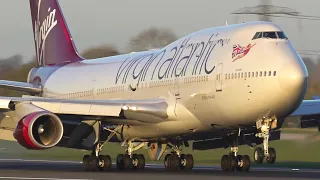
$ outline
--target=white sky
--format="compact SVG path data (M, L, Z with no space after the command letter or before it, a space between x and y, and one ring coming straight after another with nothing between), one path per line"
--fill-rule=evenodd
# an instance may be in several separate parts
M232 12L243 7L255 6L259 4L260 0L244 0L240 1L232 0L133 0L126 1L122 0L59 0L61 6L76 45L80 52L92 46L104 44L110 44L115 46L122 50L126 47L128 40L142 30L154 25L162 27L170 28L180 37L192 32L205 28L223 25L227 19L229 23L235 23L236 18L242 21L248 21L257 20L258 17L253 15L244 15L238 16L230 14ZM35 54L30 14L29 5L29 0L1 0L0 13L0 58L4 58L18 53L28 60ZM291 40L298 50L320 50L319 44L320 42L320 21L315 21L275 18L274 22L282 27L287 35ZM320 16L320 0L273 0L273 5L289 7L298 11L302 14L307 15Z

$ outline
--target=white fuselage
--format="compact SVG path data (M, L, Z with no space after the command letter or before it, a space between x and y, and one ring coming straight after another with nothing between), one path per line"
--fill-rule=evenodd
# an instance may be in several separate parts
M225 127L234 127L253 124L261 117L270 117L283 118L293 111L303 98L306 86L307 71L301 59L287 39L260 38L252 40L253 36L258 32L278 32L283 31L274 24L265 22L257 22L206 29L189 35L176 41L161 49L92 60L86 60L69 64L58 69L48 78L44 84L43 96L64 99L148 99L160 97L166 98L175 109L168 118L177 120L147 126L143 125L133 126L126 129L125 138L151 138L181 135L193 132L200 132L212 130L212 125L216 128ZM232 52L238 53L234 46L238 45L247 47L251 44L244 57L237 59L233 62ZM28 78L32 79L38 74L36 73Z

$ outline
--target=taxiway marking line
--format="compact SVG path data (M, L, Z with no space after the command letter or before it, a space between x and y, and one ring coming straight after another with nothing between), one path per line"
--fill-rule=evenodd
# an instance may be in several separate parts
M8 179L23 180L92 180L90 179L72 179L56 178L40 178L24 177L0 177L0 179Z

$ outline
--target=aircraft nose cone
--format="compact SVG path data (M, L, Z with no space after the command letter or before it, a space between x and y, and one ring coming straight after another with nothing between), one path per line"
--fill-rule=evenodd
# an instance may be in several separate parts
M301 88L304 88L306 80L307 80L308 74L304 65L299 63L291 62L293 63L288 63L283 66L279 73L279 79L280 85L282 89L291 91L296 90L301 90Z

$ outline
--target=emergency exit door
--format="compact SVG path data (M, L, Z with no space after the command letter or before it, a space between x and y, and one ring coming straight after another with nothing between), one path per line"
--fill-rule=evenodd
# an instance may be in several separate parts
M223 77L223 65L224 64L220 63L217 65L216 74L216 85L215 83L216 87L216 92L221 92L222 90L222 85L223 81L222 83Z

